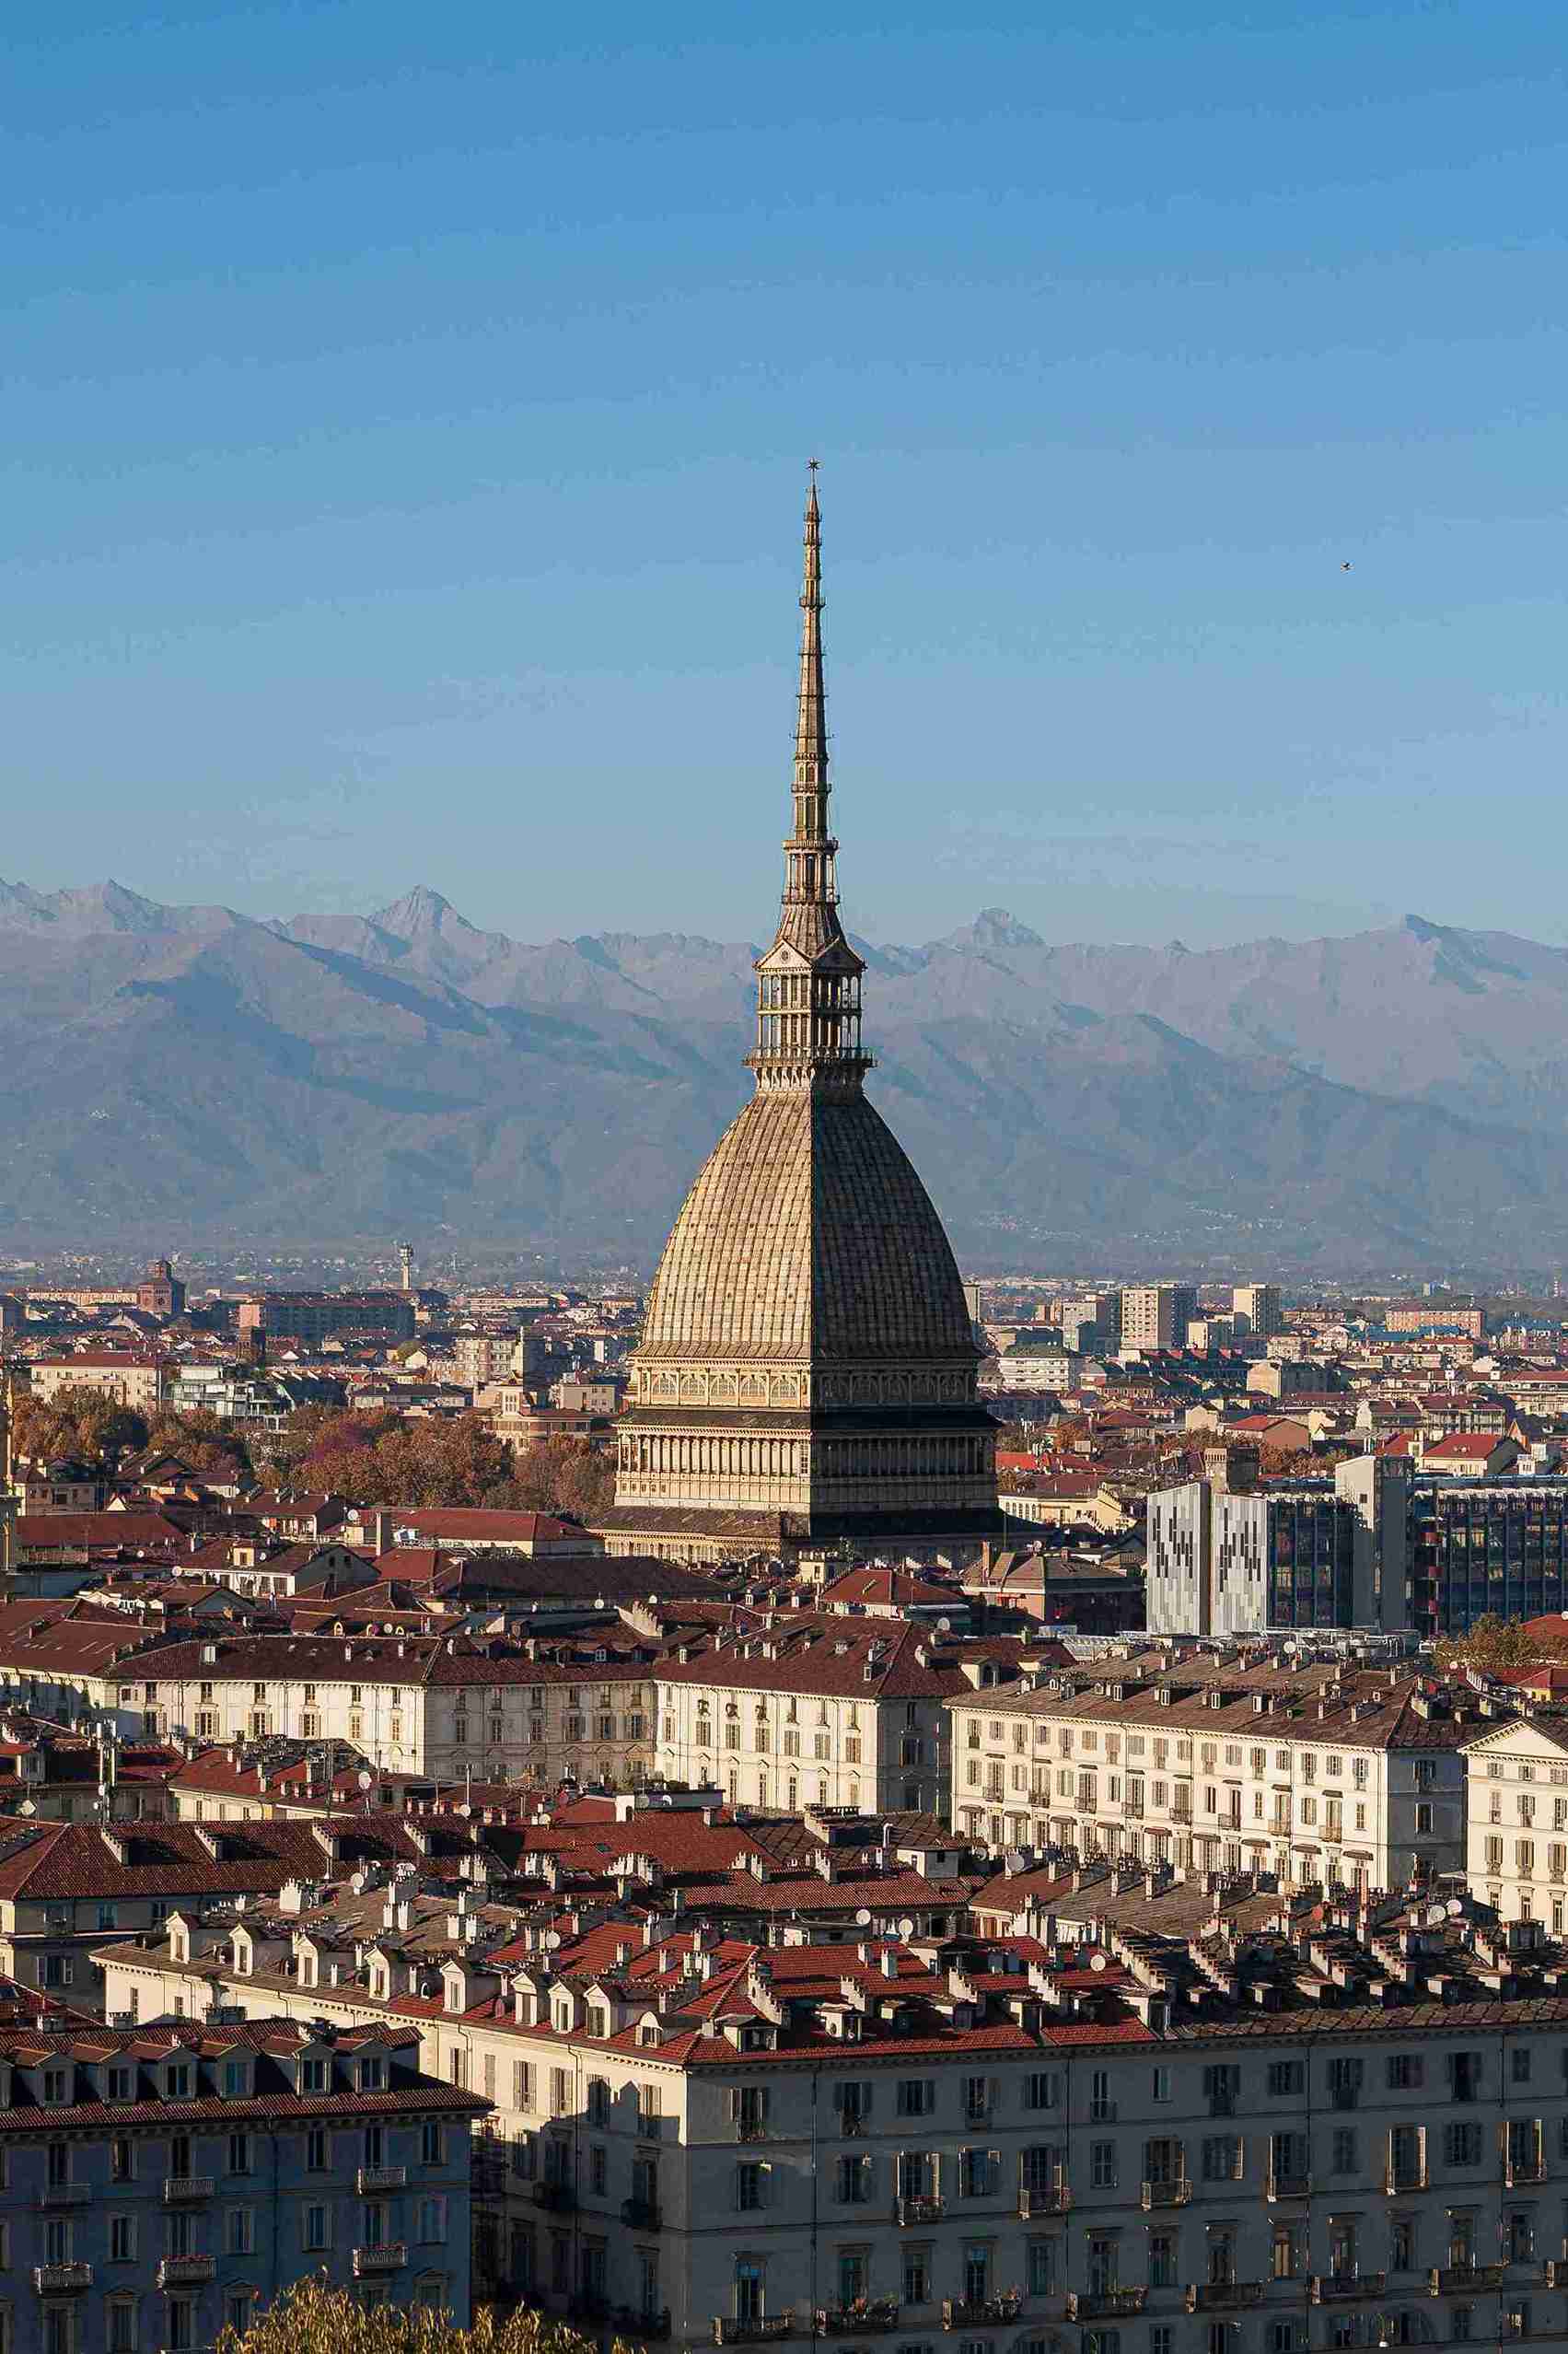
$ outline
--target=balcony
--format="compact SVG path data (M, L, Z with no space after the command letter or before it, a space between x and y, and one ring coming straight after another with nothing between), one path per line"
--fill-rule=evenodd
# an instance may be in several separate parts
M1316 2303L1353 2302L1359 2300L1382 2298L1386 2290L1387 2276L1384 2272L1365 2273L1356 2271L1313 2277L1311 2286L1312 2302Z
M662 2217L661 2210L656 2203L646 2199L632 2197L622 2201L621 2215L623 2223L635 2230L645 2232L656 2232L661 2228Z
M1167 2180L1144 2180L1141 2185L1141 2206L1144 2210L1179 2206L1189 2203L1191 2197L1191 2182L1184 2177Z
M816 2328L818 2336L841 2336L887 2332L899 2327L900 2310L899 2300L892 2298L857 2300L848 2304L840 2304L816 2309Z
M761 2315L745 2318L716 2316L713 2320L714 2342L717 2346L750 2345L788 2338L800 2334L794 2313L790 2311L777 2315Z
M539 2207L554 2211L568 2211L576 2206L575 2189L563 2182L540 2181L533 2185L533 2201Z
M162 2197L164 2205L177 2205L207 2199L214 2196L215 2185L214 2178L205 2176L181 2175L166 2177L163 2184Z
M946 2301L942 2306L944 2328L1006 2325L1016 2318L1022 2302L1021 2291L1014 2290L981 2299Z
M356 2278L382 2275L402 2269L407 2264L407 2245L401 2242L390 2242L370 2246L356 2247L353 2254L353 2269Z
M842 2136L850 2138L862 2138L865 2132L865 2120L857 2113L844 2113L840 2119L840 2131Z
M211 2255L191 2253L166 2256L159 2262L157 2277L157 2287L163 2289L198 2284L212 2280L215 2276L215 2258Z
M1549 2289L1568 2289L1568 2260L1556 2260L1547 2259L1543 2267L1543 2283Z
M1067 2321L1083 2323L1134 2317L1144 2311L1148 2292L1144 2287L1105 2289L1096 2291L1070 2293L1064 2302Z
M1400 2167L1390 2165L1385 2171L1384 2186L1387 2197L1427 2189L1428 2185L1427 2171L1424 2166Z
M1105 2099L1090 2102L1089 2123L1096 2125L1111 2124L1117 2122L1118 2105L1114 2100Z
M88 2182L65 2182L47 2185L40 2194L38 2205L44 2208L71 2208L88 2205L93 2197L93 2187Z
M407 2168L403 2165L387 2166L362 2166L356 2172L356 2187L359 2195L401 2190L407 2186Z
M940 2220L945 2209L945 2200L937 2195L911 2195L899 2197L895 2202L894 2220L900 2225L927 2225Z
M1260 2281L1233 2281L1190 2284L1183 2292L1186 2310L1190 2313L1221 2313L1257 2306L1262 2301L1263 2284Z
M1429 2293L1434 2296L1454 2294L1460 2295L1502 2289L1506 2267L1501 2263L1482 2265L1472 2262L1431 2269L1428 2276Z
M1504 2186L1511 2189L1520 2185L1539 2183L1546 2179L1547 2171L1543 2153L1539 2150L1520 2156L1505 2159L1504 2166Z
M1063 2184L1020 2187L1018 2202L1018 2212L1021 2220L1028 2220L1034 2218L1066 2213L1073 2204L1068 2185Z
M742 2116L736 2121L737 2138L743 2141L757 2141L764 2138L766 2135L766 2126L761 2118Z
M41 2294L55 2294L87 2290L93 2286L94 2271L92 2264L84 2260L41 2265L33 2267L32 2278L35 2291Z
M1277 2173L1271 2169L1267 2176L1266 2196L1269 2200L1279 2200L1307 2197L1311 2196L1312 2183L1309 2175Z

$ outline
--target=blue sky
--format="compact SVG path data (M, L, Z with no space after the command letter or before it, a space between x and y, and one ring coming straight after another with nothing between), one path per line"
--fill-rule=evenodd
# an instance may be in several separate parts
M0 871L44 889L110 875L153 895L273 912L377 905L420 880L520 937L634 926L753 938L770 927L786 804L802 460L822 458L830 698L847 917L873 938L930 938L1000 903L1051 938L1210 941L1352 929L1405 911L1566 939L1562 623L1567 136L1561 18L1539 5L909 6L546 10L502 4L109 6L84 0L10 28L4 90L1 669L6 817Z

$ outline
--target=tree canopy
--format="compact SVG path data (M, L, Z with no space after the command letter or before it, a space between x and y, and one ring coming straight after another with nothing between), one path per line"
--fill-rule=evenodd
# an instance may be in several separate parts
M217 2340L216 2354L598 2354L598 2341L535 2310L519 2311L500 2321L485 2307L469 2328L459 2325L449 2316L419 2305L366 2307L349 2293L316 2277L291 2284L243 2333L227 2325Z

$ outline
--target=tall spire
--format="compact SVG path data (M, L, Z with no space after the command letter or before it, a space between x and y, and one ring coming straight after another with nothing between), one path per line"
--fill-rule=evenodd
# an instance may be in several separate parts
M826 833L826 801L829 789L825 696L821 632L820 521L816 476L818 461L812 459L805 519L804 577L800 602L803 613L795 763L796 833L804 839ZM802 809L802 801L815 797L818 808Z
M828 824L829 783L821 618L820 517L816 480L817 461L812 459L806 512L799 678L793 787L794 826L784 845L785 874L780 921L773 946L756 966L760 975L758 1047L749 1059L761 1087L856 1093L870 1059L863 1054L860 1040L860 983L865 965L845 938L837 909L836 843Z

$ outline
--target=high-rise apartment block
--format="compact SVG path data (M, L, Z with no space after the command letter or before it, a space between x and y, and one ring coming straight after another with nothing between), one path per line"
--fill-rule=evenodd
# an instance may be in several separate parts
M1237 1332L1249 1334L1255 1338L1267 1341L1283 1328L1282 1294L1279 1286L1268 1282L1233 1288L1232 1313Z
M1197 1316L1199 1301L1195 1286L1165 1283L1127 1288L1121 1292L1121 1342L1123 1349L1163 1350L1185 1346L1188 1323Z

